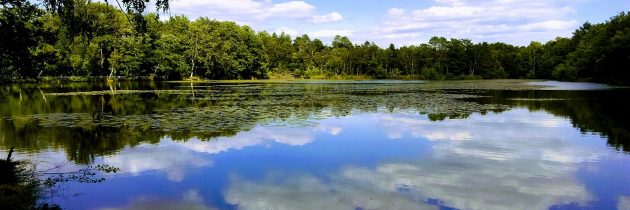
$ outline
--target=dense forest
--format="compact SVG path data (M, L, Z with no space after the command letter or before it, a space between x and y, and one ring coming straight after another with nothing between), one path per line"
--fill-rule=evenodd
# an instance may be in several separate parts
M630 84L630 13L623 12L603 23L596 24L586 23L576 30L571 38L558 38L547 43L533 42L527 46L516 46L504 43L475 43L467 39L449 39L442 37L432 37L426 44L398 47L391 45L384 49L372 42L352 43L348 37L336 36L330 45L304 35L292 38L288 35L256 31L247 26L240 26L233 22L218 21L207 18L191 20L183 16L175 16L162 22L158 14L144 12L145 5L129 4L129 0L125 1L126 9L119 5L81 0L43 1L41 6L26 0L0 0L0 81L37 80L48 77L117 77L171 80L191 77L213 79L317 78L397 78L402 79L531 78L602 82L616 84ZM168 8L168 1L158 1L158 8Z

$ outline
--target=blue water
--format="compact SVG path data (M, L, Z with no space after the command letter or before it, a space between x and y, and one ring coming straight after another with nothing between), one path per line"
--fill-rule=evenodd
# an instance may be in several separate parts
M601 136L577 131L568 120L543 112L531 112L525 109L514 109L503 113L482 115L475 114L466 119L457 119L434 122L422 115L399 113L370 113L320 120L314 125L306 127L271 127L259 126L231 137L225 137L204 141L193 138L181 143L164 136L158 144L144 144L127 148L114 155L99 158L96 162L117 165L123 172L108 177L104 184L68 184L65 198L54 200L67 209L151 209L159 207L173 209L445 209L613 209L630 199L630 182L619 178L619 173L630 175L630 157L607 146Z
M71 84L61 87L19 85L0 88L0 157L4 157L9 147L17 147L13 159L30 161L45 169L63 164L59 171L72 171L101 164L120 168L118 173L96 173L107 180L100 183L62 182L42 201L57 204L65 209L401 209L473 209L477 210L532 209L630 209L630 103L620 99L630 96L628 89L600 88L580 83L535 83L559 87L552 90L460 90L463 86L448 88L449 83L399 82L384 81L347 83L297 81L282 83L224 83L193 84L165 83Z

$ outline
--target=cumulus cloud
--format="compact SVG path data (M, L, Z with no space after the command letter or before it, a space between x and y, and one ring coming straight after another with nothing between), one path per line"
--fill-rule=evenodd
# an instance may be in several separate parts
M630 209L630 196L619 196L618 198L618 202L617 209Z
M243 22L273 18L306 18L311 17L316 7L304 1L291 1L280 3L275 3L267 0L263 1L251 0L182 0L171 3L171 11L174 13L180 13L192 17L206 17Z
M218 20L233 21L239 24L249 25L258 30L264 30L287 34L293 37L303 34L308 34L317 38L330 38L336 35L351 36L354 31L345 29L341 30L322 29L308 33L307 31L316 29L307 27L310 25L339 22L345 19L340 12L332 12L324 14L320 14L316 12L316 6L305 1L298 1L298 0L282 2L269 0L179 0L171 3L170 15L185 15L193 19L200 17L207 17Z
M551 20L547 21L530 23L518 26L518 28L517 29L525 31L534 31L565 30L573 30L576 25L577 25L577 21L572 20L566 21L554 20Z
M399 8L390 8L387 13L392 16L403 15L405 11L405 9Z
M209 141L201 141L197 139L192 139L182 143L177 144L177 146L181 146L193 151L202 153L215 154L231 150L239 150L246 147L256 146L271 143L277 143L294 146L302 146L310 143L315 140L313 135L317 132L333 135L338 135L343 129L337 126L321 123L313 127L257 127L247 132L240 133L233 137L222 137Z
M370 114L374 122L380 123L379 129L385 130L387 135L413 137L432 141L430 157L417 160L393 160L381 162L374 167L346 166L321 178L312 175L274 172L270 179L259 181L246 181L235 179L226 192L226 200L245 209L302 209L315 206L327 209L423 209L436 207L427 205L425 201L436 201L440 205L460 209L546 209L554 205L573 203L585 204L594 199L583 184L574 176L581 163L599 160L606 153L605 148L599 149L574 143L575 139L584 138L568 121L543 112L530 112L524 109L518 109L498 114L474 115L469 118L432 122L416 114ZM627 206L627 197L619 197L619 206Z
M275 30L275 33L279 34L284 33L293 37L297 36L299 34L298 31L294 30L290 28L286 27L282 26L284 27L281 27Z
M321 123L312 130L317 131L324 133L331 134L329 135L335 136L341 133L343 129L343 128L337 125L322 123Z
M315 140L314 135L318 133L322 133L330 135L337 135L342 132L342 128L333 124L325 122L321 122L311 127L257 127L249 131L242 132L232 137L221 137L208 141L204 141L194 138L188 140L184 142L178 142L167 137L161 138L159 145L149 144L142 144L135 147L126 149L115 155L103 157L102 163L119 167L123 173L128 173L135 175L150 171L157 171L165 174L170 181L177 182L184 181L186 169L190 167L208 167L213 165L214 163L202 154L216 154L233 150L239 150L247 147L258 146L275 143L293 146L302 146L310 143ZM59 158L65 158L61 156Z
M312 17L312 22L317 23L325 23L338 22L342 20L343 20L343 16L339 13L337 12L333 12L328 14L322 15L316 15Z
M434 4L426 8L420 8L410 11L398 8L392 8L388 10L384 19L372 35L381 40L404 44L411 44L403 42L425 42L432 36L442 36L456 38L469 38L475 41L500 41L524 45L533 40L545 41L553 39L558 36L569 36L578 24L576 20L569 19L568 15L576 11L568 4L572 1L564 0L540 1L536 0L492 0L488 1L472 0L434 0ZM408 38L417 38L422 40L412 41Z
M575 133L572 125L564 119L541 112L530 113L524 109L517 109L505 112L498 115L473 115L467 119L455 119L436 122L432 122L427 118L419 118L412 114L382 115L375 115L376 120L380 122L389 139L397 139L407 136L425 139L436 142L442 142L434 147L434 153L438 156L443 149L447 149L447 153L454 152L462 156L479 157L496 160L512 160L520 158L533 158L570 164L599 159L604 152L593 152L586 148L577 149L571 146L570 139L578 136L569 136L568 133ZM516 140L521 146L515 147L510 145ZM483 139L483 142L473 140Z
M340 29L322 29L324 30L320 30L309 33L312 36L318 38L326 38L335 37L336 35L345 36L349 37L353 35L354 31L350 30Z
M128 173L135 175L148 171L160 171L165 173L170 181L176 182L180 182L184 179L186 167L196 167L211 166L213 162L187 150L177 146L177 143L169 139L162 139L158 146L146 144L133 148L128 149L116 155L104 157L102 161L106 164L119 167L123 173ZM165 149L165 147L169 147L169 149Z
M343 170L343 175L352 180L388 192L395 192L403 189L416 198L422 200L436 199L440 200L447 206L462 209L546 209L556 204L575 202L584 203L590 200L591 196L577 180L571 178L571 174L575 169L571 167L563 167L557 168L558 164L535 161L530 162L526 161L504 163L500 161L489 159L466 158L457 160L452 159L460 156L455 155L434 160L411 163L395 163L383 164L374 169L357 168L353 167Z
M337 22L343 20L343 16L338 12L333 12L326 14L315 14L316 7L305 1L300 1L274 2L270 0L183 0L171 2L171 12L175 14L182 14L193 18L202 17L207 17L220 20L225 20L234 21L243 24L253 24L260 21L265 21L269 19L275 19L290 20L294 19L308 21L316 24Z
M420 118L410 115L402 115L378 117L389 132L425 139L436 142L432 148L433 158L414 162L395 162L383 164L374 169L355 167L346 168L343 173L346 177L370 184L384 190L395 191L402 186L420 198L438 198L448 206L466 209L544 209L556 204L575 202L582 203L588 202L592 197L572 174L577 171L579 163L600 159L605 152L585 147L576 147L572 142L576 136L567 135L571 133L579 135L568 121L543 112L530 113L526 110L518 109L498 114L491 114L484 116L474 115L467 119L448 120L437 122L430 122L425 118Z
M136 198L132 199L130 203L125 206L100 208L102 210L138 210L165 209L176 209L199 210L207 210L218 209L211 207L205 205L201 195L197 189L191 189L180 195L180 200L173 200L156 198L148 196L143 196Z
M239 206L242 209L276 209L280 210L303 209L402 209L437 209L436 207L412 200L411 198L402 197L393 192L379 191L374 191L369 188L334 181L325 182L313 176L305 174L301 175L288 177L280 182L272 180L260 183L237 180L232 180L232 184L226 193L226 201Z

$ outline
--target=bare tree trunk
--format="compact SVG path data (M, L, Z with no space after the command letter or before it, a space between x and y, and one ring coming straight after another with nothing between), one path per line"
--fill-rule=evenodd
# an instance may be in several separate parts
M192 96L193 100L195 97L195 92L193 83L192 80L190 84Z
M415 70L415 58L413 54L412 53L411 60L411 72L414 72Z
M11 147L7 157L6 160L8 162L12 161L11 160L12 153L14 152L14 147Z
M104 61L103 50L101 47L100 52L100 57L101 59L100 64L101 70L103 69Z
M469 64L469 76L472 76L470 77L474 76L475 69L477 65L477 58L478 57L474 56L474 60L473 62Z
M194 69L195 65L194 59L191 59L192 67L191 65L191 70L190 79L192 79L194 73Z
M194 60L198 55L197 48L197 37L195 37L194 44L195 45L194 48L194 56L195 57L191 58L192 67L191 65L191 71L190 77L191 81L194 74L195 63Z
M115 70L112 66L110 69L110 74L108 78L111 79L113 77Z

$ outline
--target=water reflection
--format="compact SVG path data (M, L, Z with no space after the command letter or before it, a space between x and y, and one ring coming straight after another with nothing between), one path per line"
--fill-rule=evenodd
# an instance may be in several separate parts
M121 169L135 176L140 176L159 186L176 181L183 189L173 189L158 195L135 194L120 196L115 192L125 189L117 189L102 198L103 205L118 200L128 200L125 209L165 206L195 208L211 206L222 209L430 209L446 208L469 209L543 209L554 208L569 209L592 208L593 203L604 195L595 194L580 176L581 170L615 159L630 160L626 155L610 151L598 135L582 134L564 119L542 112L530 112L524 109L517 109L495 114L474 114L466 119L453 119L435 122L423 115L400 113L394 114L384 113L362 114L316 122L343 130L339 133L320 128L329 126L299 127L258 127L231 137L224 137L208 142L192 139L183 143L166 138L156 145L147 145L126 149L114 156L102 158L104 162L121 165ZM618 186L621 194L616 194L613 206L626 205L629 188ZM598 185L612 186L619 185L617 180L599 180ZM199 199L184 199L188 194L196 194ZM191 171L191 175L178 175L178 171ZM370 126L370 130L357 130L353 128ZM621 172L630 173L630 168L620 167ZM341 155L329 147L340 147ZM191 193L189 186L197 186L195 193ZM164 179L151 174L167 174ZM298 134L293 141L287 134ZM212 198L221 200L213 202L205 201ZM351 136L366 138L352 140ZM331 158L336 165L330 166ZM170 160L162 157L176 157Z
M310 175L295 175L283 178L282 181L265 181L261 183L256 183L245 180L233 179L231 187L227 190L226 197L227 201L238 206L241 209L354 209L439 209L436 207L422 202L418 202L413 199L395 192L378 189L373 189L369 186L363 185L359 185L359 183L336 180L323 180Z
M69 196L54 201L69 209L151 209L155 208L194 209L452 209L626 209L630 202L630 181L623 181L630 174L629 155L614 149L628 151L629 129L627 102L615 99L628 94L628 90L582 91L567 91L463 89L459 86L444 88L444 84L407 83L377 84L362 83L266 84L193 84L158 83L151 85L139 83L116 86L26 87L3 87L0 93L0 150L16 145L19 157L113 165L120 168L122 172L107 177L107 182L97 186L71 185L67 187Z
M619 200L618 202L617 209L630 209L630 196L619 196Z
M129 173L133 176L137 176L148 171L158 171L165 172L169 180L175 182L181 182L185 177L185 172L187 168L194 167L211 167L214 163L201 154L216 154L233 150L239 150L247 147L260 146L268 146L272 143L293 146L302 146L311 143L317 133L332 135L337 135L341 132L342 128L331 125L321 124L313 127L257 127L249 131L242 132L232 137L221 137L208 141L203 141L196 138L192 138L182 142L176 141L168 137L162 138L158 144L143 144L130 148L124 150L118 154L105 156L99 162L110 165L114 165L120 168L123 173Z
M551 128L545 122L559 120L543 113L528 113L523 110L504 112L500 115L474 116L469 119L440 122L421 127L412 125L411 134L431 140L441 140L432 146L433 156L429 159L406 163L387 163L380 165L375 169L349 168L344 170L343 175L361 182L366 182L381 189L393 191L400 186L405 186L409 193L414 193L421 198L428 199L432 198L439 199L447 206L466 209L544 209L556 204L575 202L583 203L591 197L572 175L581 162L597 160L606 151L595 151L591 148L583 146L576 146L574 141L589 138L575 134L569 123L555 124ZM449 133L447 129L454 129L462 133L471 133L467 141L443 135L436 139L434 132ZM398 122L410 121L414 117L404 116Z
M139 175L143 172L154 170L160 171L166 173L169 180L175 182L181 182L185 176L185 169L189 167L204 167L212 166L213 162L191 152L189 148L181 147L173 141L165 140L156 145L143 145L129 149L124 152L114 155L103 157L103 163L118 166L124 173L129 173L133 176Z
M608 143L618 149L626 151L630 151L630 110L630 100L619 100L630 95L630 91L626 89L615 89L617 90L599 91L489 91L483 94L489 97L470 99L470 100L482 103L501 104L513 106L524 107L533 111L543 111L569 119L571 124L582 132L595 132L604 135L607 139Z
M567 82L549 81L545 81L543 82L533 82L527 83L532 85L543 86L543 88L541 89L548 90L604 90L614 88L616 87L608 85L595 83L575 82Z
M157 143L164 135L179 140L184 140L194 137L205 140L235 135L242 131L250 130L259 124L270 125L289 125L296 126L309 125L312 120L351 115L352 113L409 110L428 114L435 119L458 118L464 117L474 112L484 112L506 110L508 106L461 101L465 98L473 98L479 96L463 93L445 93L433 91L419 91L417 84L410 83L378 84L348 84L342 83L329 85L319 84L247 84L243 85L231 84L221 84L197 87L195 97L191 94L188 86L178 89L171 87L153 90L129 90L135 93L126 93L120 88L112 95L109 87L102 91L70 92L48 95L46 102L42 102L41 88L26 86L21 88L12 86L2 89L0 96L3 102L0 106L0 128L3 132L0 136L0 147L14 146L21 150L28 150L35 152L50 147L65 148L70 160L80 163L91 163L95 156L113 154L126 146L133 146L144 142ZM45 91L53 91L57 89L51 88ZM85 90L93 90L90 86Z
M205 205L199 191L195 189L191 189L184 193L180 196L180 200L174 201L160 201L153 198L144 197L138 198L132 201L132 205L124 207L111 207L99 208L102 210L124 210L128 209L139 210L170 209L202 210L206 210L217 209L215 208L211 208Z
M395 139L424 139L435 142L431 145L431 156L409 161L382 161L374 167L348 165L333 174L318 178L307 175L294 175L290 172L271 181L253 182L245 180L234 180L227 194L228 201L237 204L245 209L290 209L339 204L338 209L350 209L359 207L365 209L424 209L429 202L438 206L465 209L546 209L553 206L575 203L586 204L594 198L574 175L581 163L599 160L608 154L604 147L592 148L593 144L597 145L598 137L576 133L569 123L545 113L529 113L523 109L499 114L490 114L486 116L474 115L470 119L434 122L416 115L399 115L379 114L362 117L363 120L375 120L383 126L374 129L384 131L387 137L396 132ZM593 141L583 144L576 145L576 141ZM533 118L543 123L531 123ZM557 122L552 127L548 122Z

